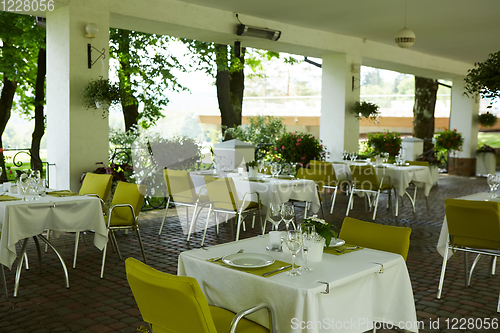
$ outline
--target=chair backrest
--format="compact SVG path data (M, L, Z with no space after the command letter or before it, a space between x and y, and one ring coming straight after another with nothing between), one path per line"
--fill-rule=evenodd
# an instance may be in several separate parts
M320 161L314 160L310 160L309 164L310 164L311 169L313 169L315 173L319 174L324 176L324 179L325 185L331 185L337 183L337 179L333 163L329 162Z
M195 203L198 197L195 190L191 177L188 171L168 169L164 169L164 176L169 194L170 194L175 202L182 203Z
M348 217L346 217L343 222L339 236L342 239L346 241L346 243L373 249L399 254L406 260L408 253L410 242L411 229L407 227L400 227L384 225L359 220Z
M106 174L102 174L86 173L79 192L80 195L92 194L97 195L105 202L106 201L112 186L112 175Z
M457 246L464 246L476 248L491 249L500 249L500 203L489 201L481 201L454 199L445 199L445 209L446 217L451 244Z
M211 176L205 176L205 183L209 198L210 201L213 205L214 209L230 210L237 211L238 209L239 200L233 179L231 177L215 178Z
M127 279L144 321L150 323L154 332L199 333L217 333L206 298L200 288L196 279L191 277L176 276L158 271L133 258L128 258L125 262Z
M370 190L374 190L374 191L378 190L380 184L374 167L369 164L364 165L350 165L350 168L352 180L355 185L357 189Z
M144 200L144 195L146 191L146 186L123 182L118 182L117 186L115 190L111 204L111 206L119 204L129 204L133 207L136 218L139 214ZM128 225L132 225L136 223L136 222L133 218L130 208L126 207L118 207L113 210L111 218L113 223L113 219L116 218L120 219L122 223Z
M321 191L323 186L325 183L325 174L321 172L321 168L298 168L296 178L303 179L313 180L319 187L320 192Z
M427 166L427 167L429 166L429 162L427 161L404 161L410 165L419 166Z

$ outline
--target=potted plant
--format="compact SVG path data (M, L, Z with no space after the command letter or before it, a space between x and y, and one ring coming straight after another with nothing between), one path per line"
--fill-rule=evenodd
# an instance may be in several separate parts
M307 165L310 160L324 160L326 155L326 149L320 140L316 139L313 135L307 133L297 132L285 132L276 142L275 146L273 149L272 154L281 156L281 162L293 163L297 163L303 166Z
M110 105L116 103L120 100L120 96L118 87L110 82L108 79L104 79L101 75L99 78L90 80L84 88L82 94L84 104L87 109L93 108L97 109L101 108L108 109Z
M478 117L478 121L481 126L486 127L492 127L496 124L497 120L497 116L488 112L487 113L479 114Z
M258 162L254 160L255 161L252 161L246 162L246 166L248 167L248 175L249 179L256 178L257 178Z
M402 140L398 132L391 132L387 131L380 133L368 133L368 145L372 147L373 151L373 156L380 155L387 153L389 154L389 157L392 161L399 152L402 144Z
M315 214L312 217L306 218L302 220L302 225L311 225L315 227L316 232L318 235L318 241L310 247L308 255L309 255L309 261L314 262L321 261L323 252L323 247L329 247L332 238L336 238L339 234L331 229L336 227L332 226L322 219L317 218Z
M358 119L362 118L366 118L371 120L375 122L379 114L379 106L373 103L372 103L364 101L361 102L355 102L353 106L351 107L350 112Z
M495 149L485 144L478 148L476 157L476 175L485 175L495 173L497 160L496 159Z

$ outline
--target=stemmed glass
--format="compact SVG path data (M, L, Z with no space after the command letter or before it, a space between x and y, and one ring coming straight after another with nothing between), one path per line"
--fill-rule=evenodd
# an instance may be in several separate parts
M276 202L271 202L269 208L269 216L273 225L273 228L276 232L278 229L278 227L282 219L281 214L281 204Z
M283 204L281 210L281 216L282 218L285 223L286 229L288 232L290 222L292 222L295 216L294 207L293 205L289 205Z
M495 186L496 179L496 175L494 174L488 174L487 177L487 183L490 188L490 193L492 193L493 194Z
M351 161L355 161L357 159L358 155L358 154L357 152L354 152L350 153L350 155Z
M271 166L271 173L273 177L273 178L277 176L281 171L281 165L277 163L272 163Z
M300 231L296 230L288 230L285 238L285 242L292 255L292 270L288 271L286 274L290 276L292 276L301 275L301 274L295 266L295 261L297 253L301 250L302 246L302 234Z
M23 197L23 201L26 201L26 193L28 190L30 186L30 180L28 174L23 173L23 174L20 175L19 182L19 187L21 190Z
M311 246L315 243L317 236L315 228L315 227L316 226L312 225L303 224L299 227L302 234L303 252L304 259L305 263L301 268L301 270L309 272L313 270L307 266L308 264L308 252Z
M265 167L265 163L264 160L259 160L258 163L258 169L259 173L263 173L263 170L264 172L266 165Z

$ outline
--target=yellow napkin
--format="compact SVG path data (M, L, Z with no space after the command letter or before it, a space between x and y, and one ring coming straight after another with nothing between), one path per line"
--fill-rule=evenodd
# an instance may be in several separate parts
M355 247L357 245L345 244L344 245L335 247L331 247L327 248L324 249L324 253L326 253L336 255L340 255L356 251L363 249L362 247L355 249L346 250L342 252L338 252L338 251L342 251L343 249L351 247Z
M68 190L61 190L59 191L55 191L47 192L46 194L57 197L62 197L75 196L80 194L78 193L72 192Z
M0 195L0 201L14 201L21 200L20 198L12 197L14 196L4 195Z
M268 266L257 268L242 268L231 266L226 264L221 260L219 260L212 263L234 269L249 273L260 276L265 273L268 272L272 271L281 267L287 266L291 264L289 263L277 260L272 264ZM291 267L290 267L274 273L266 276L264 277L269 277L279 273L282 273L286 271L291 270ZM211 259L207 259L207 261L211 261ZM298 267L300 266L295 266Z

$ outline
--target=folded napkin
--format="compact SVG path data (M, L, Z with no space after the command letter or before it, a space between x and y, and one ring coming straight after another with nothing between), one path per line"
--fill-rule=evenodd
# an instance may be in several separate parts
M212 263L234 269L249 273L260 276L265 273L268 272L275 270L282 267L290 265L290 263L285 262L277 260L272 264L268 266L257 268L240 268L225 264L222 260L219 260ZM290 267L274 273L269 275L265 276L266 278L272 276L276 274L282 273L286 271L291 270L291 267ZM207 259L207 261L211 261L211 259Z
M80 194L78 193L72 192L68 190L61 190L59 191L55 191L47 192L46 194L57 197L62 197L75 196Z
M363 247L362 247L355 249L344 250L344 249L349 248L355 247L357 245L345 244L341 246L325 248L323 252L326 253L336 255L340 255L356 251L363 249ZM343 252L338 252L338 251L342 251Z
M13 201L22 200L19 198L7 195L0 195L0 201Z

